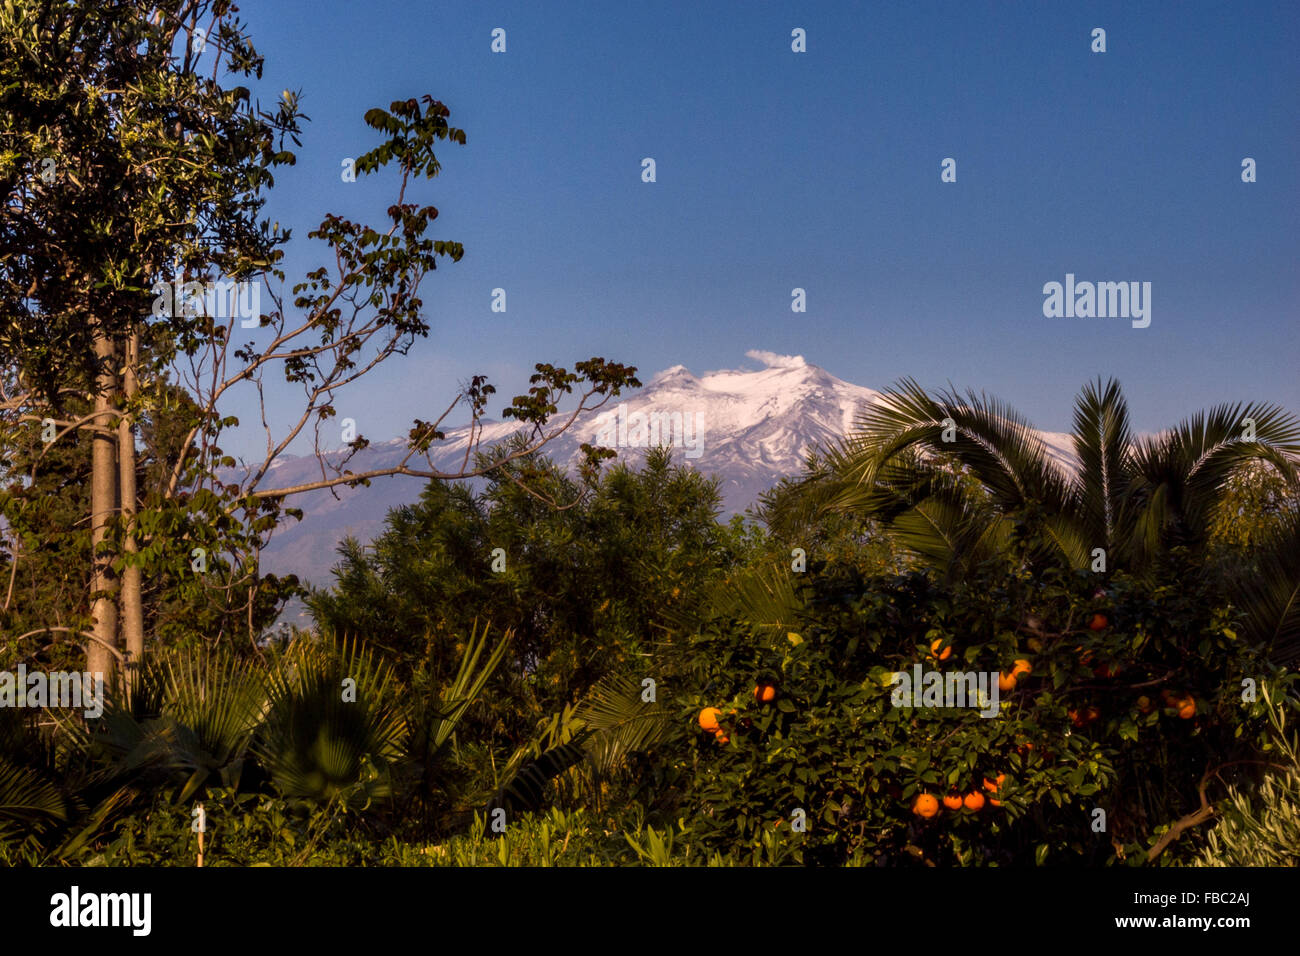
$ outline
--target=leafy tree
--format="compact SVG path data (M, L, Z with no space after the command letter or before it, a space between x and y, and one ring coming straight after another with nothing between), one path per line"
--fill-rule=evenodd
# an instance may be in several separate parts
M0 491L0 511L7 533L0 541L0 578L5 584L5 601L0 607L0 630L12 642L11 651L53 665L82 666L73 656L77 636L92 626L89 588L91 533L86 517L90 506L91 454L88 437L74 432L47 446L32 431L15 432L3 468L14 480ZM178 561L170 566L157 562L141 583L142 610L147 631L161 644L212 643L248 628L250 608L237 591L207 586L191 572L189 564ZM168 508L160 483L177 456L176 415L159 420L147 415L141 418L135 478L146 521L156 526L169 517L172 534L181 534L187 515L178 507ZM275 619L280 600L296 590L294 578L278 579L268 575L260 582L252 623L259 630ZM32 652L33 643L53 637L61 642ZM174 388L169 403L184 407L185 394Z
M465 145L465 133L447 123L448 107L425 95L367 111L364 122L382 138L356 161L358 174L396 173L396 196L377 228L329 214L308 237L324 243L324 266L310 271L284 296L280 263L289 234L261 216L277 169L294 164L302 117L290 91L271 109L262 109L242 80L261 78L262 62L229 0L169 0L84 7L45 0L18 0L0 11L0 179L5 197L0 223L0 428L8 445L22 445L24 432L54 424L56 443L80 432L90 437L90 618L85 631L89 670L110 673L116 658L138 663L145 649L145 579L173 574L185 606L209 599L212 621L242 600L250 642L293 586L260 575L257 558L293 494L400 473L444 480L476 472L438 469L430 456L443 420L463 403L475 426L495 388L477 375L437 417L415 422L403 462L354 475L346 464L368 442L359 436L341 459L322 452L321 425L335 415L338 394L430 332L419 287L441 258L461 259L461 244L427 237L438 209L412 201L419 184L442 169L433 147L445 142ZM569 370L544 363L504 413L530 431L518 455L546 446L581 413L637 383L631 369L593 357ZM299 416L282 435L267 434L267 454L243 468L220 448L223 434L239 422L222 411L237 386L263 394L268 372L303 390ZM323 477L292 488L268 486L272 465L296 439L313 434ZM245 342L235 304L198 305L204 289L259 288L265 279L272 301ZM140 493L137 441L145 421L170 434L167 469L149 495ZM558 417L558 402L577 391L576 410ZM68 403L90 395L91 411L74 415Z
M792 584L788 608L777 612L779 588L747 616L733 601L700 623L693 638L656 663L685 692L675 697L679 729L673 740L655 751L654 789L680 795L660 816L686 822L686 837L712 851L761 853L774 836L797 861L820 864L959 865L1128 862L1133 864L1191 852L1162 835L1195 827L1203 784L1248 780L1265 731L1258 714L1240 705L1238 675L1264 673L1264 663L1236 635L1210 589L1188 580L1175 590L1118 573L1099 597L1087 572L1060 571L1030 576L1004 563L987 565L957 583L921 571L900 575L865 574L850 562L818 562ZM1031 664L1000 696L996 716L893 700L895 674L914 670L1010 675L1017 659ZM912 808L921 793L939 798L979 793L976 806L922 818ZM696 720L705 707L719 708L721 735L701 732ZM1107 811L1105 832L1092 828L1098 807ZM773 686L774 700L760 700L753 688ZM649 786L629 799L653 802ZM1094 629L1096 614L1107 617L1106 627ZM797 812L805 831L790 829Z
M515 632L511 653L497 678L498 709L490 716L512 740L529 737L537 720L575 702L607 674L644 673L643 656L662 640L678 613L698 599L705 586L739 561L747 545L741 525L721 526L716 519L720 506L717 482L672 461L668 449L654 449L639 470L621 463L600 476L588 494L550 462L535 456L514 459L486 470L486 486L477 494L466 484L429 483L417 503L390 511L385 530L366 548L353 539L342 544L333 587L313 593L307 604L323 631L358 637L390 652L403 674L423 670L433 685L447 680L459 644L478 618ZM557 509L533 493L534 489L571 506ZM496 548L505 570L493 571Z
M210 264L240 279L267 258L276 240L257 227L258 192L273 168L293 158L272 148L276 129L296 130L291 109L272 117L250 106L248 88L223 89L202 75L199 17L212 24L212 56L241 77L260 71L260 60L243 38L229 2L122 3L90 8L35 0L7 5L0 23L4 76L0 86L4 202L0 233L0 302L6 317L0 347L7 428L52 422L62 437L79 430L90 434L92 449L90 524L93 553L89 668L108 673L119 650L119 616L128 654L143 653L143 618L135 518L134 421L149 374L172 357L171 343L147 317L153 282L174 264ZM91 414L70 417L65 407L70 397L92 395Z
M3 469L13 479L0 492L0 512L6 529L0 547L0 580L4 598L0 613L0 633L5 635L11 652L17 652L22 639L48 638L47 626L67 628L54 634L66 640L91 626L88 593L90 558L90 532L84 522L90 506L89 483L91 468L90 444L85 436L74 435L46 450L34 434L26 433L23 442L9 447ZM48 649L46 660L75 663L66 643ZM24 482L21 476L30 473L37 458L42 463L34 479Z

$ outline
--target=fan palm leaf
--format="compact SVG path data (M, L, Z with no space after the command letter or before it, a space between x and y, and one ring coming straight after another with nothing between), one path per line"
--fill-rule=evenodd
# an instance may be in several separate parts
M252 737L267 709L267 696L258 672L226 652L180 651L156 655L148 661L129 704L118 694L109 694L101 717L91 730L72 720L60 719L61 727L73 747L108 762L107 777L124 779L152 769L183 782L180 799L186 800L215 777L222 786L236 786Z
M35 828L68 818L70 804L53 779L39 769L20 765L0 756L0 831L6 828Z
M283 661L267 678L268 709L251 748L285 796L318 800L372 800L393 795L391 769L403 757L408 725L391 670L355 640L328 646L302 639L290 646Z

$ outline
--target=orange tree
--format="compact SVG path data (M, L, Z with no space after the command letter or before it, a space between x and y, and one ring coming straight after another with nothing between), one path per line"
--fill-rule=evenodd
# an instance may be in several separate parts
M1064 570L1030 574L995 560L948 585L925 573L871 577L850 564L811 565L782 614L722 615L699 627L678 658L683 683L682 726L695 730L691 748L661 754L654 784L680 786L683 796L672 812L708 848L743 855L777 834L791 858L810 864L953 865L1146 862L1192 852L1196 831L1217 788L1256 771L1263 712L1242 701L1242 680L1268 674L1261 655L1237 638L1229 611L1215 601L1213 584L1189 571L1172 584L1156 585L1112 573L1100 587L1098 575ZM917 665L943 673L980 672L1004 679L996 716L982 717L977 707L949 708L894 703L893 674ZM718 732L698 731L697 715L706 705L721 709ZM752 693L757 685L775 687L775 695Z

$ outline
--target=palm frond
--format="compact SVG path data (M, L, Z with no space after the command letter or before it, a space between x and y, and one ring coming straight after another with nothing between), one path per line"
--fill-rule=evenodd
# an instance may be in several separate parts
M1086 568L1090 565L1093 548L1103 546L1098 540L1089 535L1074 513L1050 514L1043 519L1042 525L1043 533L1052 544L1056 554L1069 568L1078 570Z
M1300 457L1300 421L1277 405L1245 404L1222 404L1185 420L1172 430L1138 443L1133 459L1135 481L1132 491L1143 509L1159 498L1159 526L1178 533L1184 543L1198 545L1204 541L1234 473L1257 462L1273 467L1293 488L1298 485L1296 460ZM1157 523L1147 518L1144 529L1148 535ZM1253 426L1253 438L1247 426Z
M669 739L674 716L660 704L642 700L643 686L628 676L610 675L597 682L578 706L568 708L543 723L537 739L514 754L502 775L503 782L490 805L522 810L538 810L544 806L549 783L570 770L580 770L579 780L592 794L599 791L600 782L626 769L633 754L647 751Z
M711 608L714 615L721 618L735 618L743 621L755 631L782 634L792 628L804 603L796 590L792 573L782 566L747 569L715 585L712 592Z
M858 416L854 431L826 456L835 478L835 491L826 507L876 518L907 549L950 576L1008 546L1012 540L1006 516L1032 506L1058 517L1057 544L1070 562L1078 560L1077 534L1067 533L1066 522L1076 519L1079 491L1069 476L1053 461L1045 443L1028 422L1006 403L972 391L961 397L951 390L930 395L912 380L904 379Z
M756 504L751 510L753 517L764 524L775 537L784 541L810 540L814 537L819 518L837 492L833 473L828 469L823 458L811 454L806 461L804 473L799 478L784 478L775 486L761 493Z
M283 661L267 678L268 709L251 748L285 796L313 799L371 800L392 795L392 768L403 756L408 724L390 668L355 641L328 646L302 638L289 647Z
M611 776L624 767L632 754L649 750L669 738L673 724L672 714L661 705L643 700L643 686L633 679L625 676L611 676L601 680L593 687L577 710L577 716L591 733L587 741L587 750L597 774L603 777Z
M1083 521L1094 545L1114 551L1120 528L1125 527L1128 489L1132 470L1131 451L1132 438L1128 409L1118 382L1112 379L1103 385L1100 380L1086 385L1076 401L1073 428L1073 444L1080 466L1078 478Z
M828 458L840 477L844 489L836 505L852 508L852 488L871 488L881 470L905 451L915 449L929 456L940 456L956 462L986 488L996 504L1004 508L1018 507L1031 500L1050 501L1068 493L1069 481L1051 459L1046 446L1031 425L1015 409L994 398L969 391L964 398L949 389L932 396L911 379L904 379L861 413L855 423L855 430Z
M513 637L513 631L508 630L480 665L480 660L487 647L489 627L485 627L480 634L476 621L465 647L458 671L447 692L443 694L430 728L430 745L433 752L440 750L451 736L466 711L479 697L487 683L503 659Z
M545 750L530 759L522 761L510 778L500 789L489 805L489 811L499 807L519 812L541 810L546 804L546 795L549 782L586 759L587 753L583 746L584 734L571 741Z
M67 820L69 812L69 803L57 785L49 776L38 769L15 764L0 755L0 824L10 823L33 829L52 822Z

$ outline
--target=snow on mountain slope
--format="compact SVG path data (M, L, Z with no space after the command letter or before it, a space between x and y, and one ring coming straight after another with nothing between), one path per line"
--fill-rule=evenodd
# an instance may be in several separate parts
M752 351L747 356L765 366L759 369L714 371L697 376L680 364L657 373L641 390L580 418L569 431L546 447L556 462L575 467L581 457L581 443L615 445L621 460L639 461L651 444L674 444L674 459L718 477L726 513L741 513L780 478L800 474L806 455L816 447L833 443L850 430L859 411L882 393L841 380L799 357ZM265 569L279 573L294 573L318 586L328 585L338 543L348 534L367 541L381 530L388 509L417 500L424 480L400 476L375 480L370 488L311 492L294 498L292 504L305 510L302 523L288 522L275 536L263 556ZM371 445L348 465L355 472L395 465L406 453L404 439ZM267 487L284 487L320 477L320 464L311 456L278 462ZM472 436L467 426L449 430L431 458L440 469L459 469ZM1069 466L1074 462L1068 435L1041 433L1055 459ZM485 446L505 438L519 429L515 422L495 422L484 425L479 439Z

